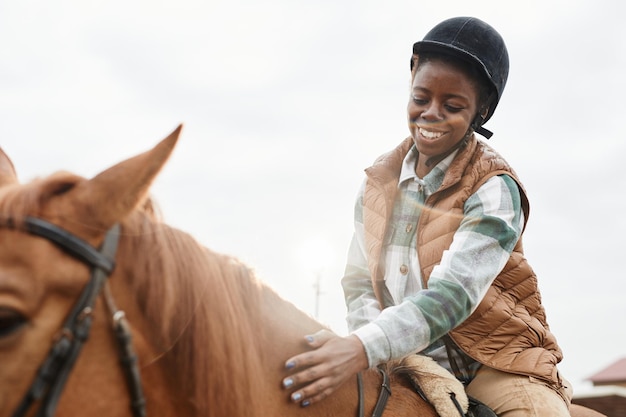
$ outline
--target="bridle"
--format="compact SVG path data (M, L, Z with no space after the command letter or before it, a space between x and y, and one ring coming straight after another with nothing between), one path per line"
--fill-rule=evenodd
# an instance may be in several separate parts
M86 242L54 224L38 218L28 217L24 220L25 229L28 233L47 239L78 259L89 265L92 269L89 281L82 292L53 341L52 347L39 369L32 384L15 411L13 417L24 417L35 401L40 402L36 417L53 417L66 381L81 350L89 335L93 320L93 310L97 297L102 293L112 317L113 328L120 348L120 357L130 391L132 412L135 417L145 417L145 404L136 355L133 348L130 328L123 311L117 309L107 282L108 276L113 272L115 265L114 261L120 233L120 224L114 225L107 233L100 249L95 248Z
M388 375L383 369L377 368L383 379L381 386L381 390L376 404L371 416L372 417L381 417L386 406L388 399L391 394L391 388ZM357 373L358 399L358 417L364 417L364 397L362 377L361 373Z
M120 228L117 223L107 233L100 250L52 223L33 217L28 217L24 220L25 230L30 233L45 238L63 249L71 255L92 267L90 279L67 317L61 329L57 334L48 355L40 367L32 384L15 411L12 417L20 417L25 415L35 401L40 401L39 409L35 417L53 417L66 381L81 350L88 338L93 320L93 310L97 296L103 292L109 311L112 315L113 326L120 349L121 360L129 386L131 397L131 408L135 417L145 417L145 403L137 361L137 357L132 346L130 328L123 312L115 306L107 281L115 266L114 260L119 238Z

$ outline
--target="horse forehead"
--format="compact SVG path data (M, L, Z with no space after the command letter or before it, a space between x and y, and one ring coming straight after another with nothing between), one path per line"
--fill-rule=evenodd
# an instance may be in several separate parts
M5 296L8 292L34 301L43 291L53 293L57 291L68 292L75 292L81 288L87 280L89 272L88 266L74 259L45 239L15 230L0 227L0 296Z

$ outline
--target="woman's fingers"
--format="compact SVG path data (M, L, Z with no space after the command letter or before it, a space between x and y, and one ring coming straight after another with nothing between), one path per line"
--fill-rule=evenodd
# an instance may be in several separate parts
M290 394L290 399L294 402L299 403L303 406L307 406L316 402L318 402L332 394L343 381L341 375L325 372L323 366L319 366L308 369L285 379L291 379L294 387L300 387Z
M300 402L303 407L319 402L326 398L334 392L337 386L328 381L328 378L323 378L299 390L293 392L290 397L292 401L296 403Z
M315 365L316 364L322 362L325 358L321 355L320 355L318 350L307 352L305 352L289 359L285 363L286 370ZM334 338L340 337L328 330L321 330L314 334L305 336L305 342L311 347L315 349L319 348L329 341Z
M332 393L347 380L352 377L359 371L368 368L367 358L361 342L355 336L341 337L327 331L322 331L306 337L307 342L314 350L297 355L286 361L286 369L298 371L284 378L282 384L285 389L295 389L290 395L291 400L305 406L321 401Z
M299 355L304 357L300 359L297 356L295 360L299 368L306 367L306 368L283 379L282 383L284 388L293 388L318 381L318 384L322 382L322 378L329 377L331 372L327 363L322 361L321 363L317 362L305 355ZM310 392L315 391L315 389L314 388L307 390ZM311 383L311 387L315 386Z
M314 334L305 336L305 341L312 347L317 348L323 345L330 340L339 336L327 329L322 329Z

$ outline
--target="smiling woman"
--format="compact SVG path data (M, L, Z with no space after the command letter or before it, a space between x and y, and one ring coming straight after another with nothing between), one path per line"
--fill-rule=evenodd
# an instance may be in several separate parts
M571 387L556 368L563 356L555 336L550 332L535 275L524 256L521 237L528 221L529 204L523 184L507 161L475 134L491 137L492 133L483 127L495 112L508 77L509 63L507 47L499 33L489 24L471 16L445 19L413 45L410 68L412 81L407 113L410 136L366 169L366 177L355 204L354 233L342 282L348 311L347 320L351 334L343 338L322 332L308 336L307 341L314 351L293 356L284 363L290 375L282 381L293 401L305 406L325 402L356 373L417 352L428 356L456 375L466 388L467 393L488 405L501 417L570 416Z

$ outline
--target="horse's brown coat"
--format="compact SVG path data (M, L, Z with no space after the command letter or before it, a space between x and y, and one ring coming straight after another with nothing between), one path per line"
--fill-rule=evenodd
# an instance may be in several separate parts
M325 401L304 409L290 402L280 383L285 374L283 361L304 349L303 336L323 327L255 278L250 269L235 258L213 252L199 245L192 237L161 222L147 197L150 185L173 150L180 132L179 128L152 150L120 163L89 180L63 172L22 185L18 181L11 161L3 152L0 156L0 225L16 221L18 228L0 227L0 320L18 313L27 319L26 325L6 337L0 337L0 417L9 416L31 383L37 368L47 354L51 341L88 278L89 268L42 238L29 235L19 230L19 221L27 216L41 217L65 229L95 246L100 244L107 229L119 221L122 228L115 269L109 280L116 302L126 313L132 327L134 344L139 357L149 416L319 416L354 415L357 407L356 380ZM98 300L92 332L70 376L57 410L58 416L130 416L129 399L105 307ZM403 378L392 377L394 394L388 404L386 416L434 416L432 409L417 396ZM381 387L378 372L368 372L365 376L367 408L372 409Z
M302 336L320 329L320 325L255 278L250 269L232 257L213 252L199 245L192 237L161 222L148 198L149 188L175 146L180 132L180 127L153 149L116 165L89 180L63 171L22 185L9 158L0 149L0 417L10 416L31 383L37 368L47 354L51 341L88 278L90 269L46 240L19 231L20 220L32 215L48 220L96 246L102 242L105 233L114 223L121 222L122 229L115 270L109 280L117 303L126 313L132 327L134 345L139 357L149 416L247 417L262 416L355 416L357 405L356 381L349 383L323 402L304 409L289 402L279 383L285 377L284 360L305 349ZM100 299L96 305L92 332L70 376L57 410L58 416L130 416L129 399L106 309ZM384 414L388 417L435 417L433 409L414 393L405 376L391 374L392 394ZM370 415L380 389L380 375L373 371L364 374L366 414ZM26 324L4 337L1 330L19 316L26 318Z

